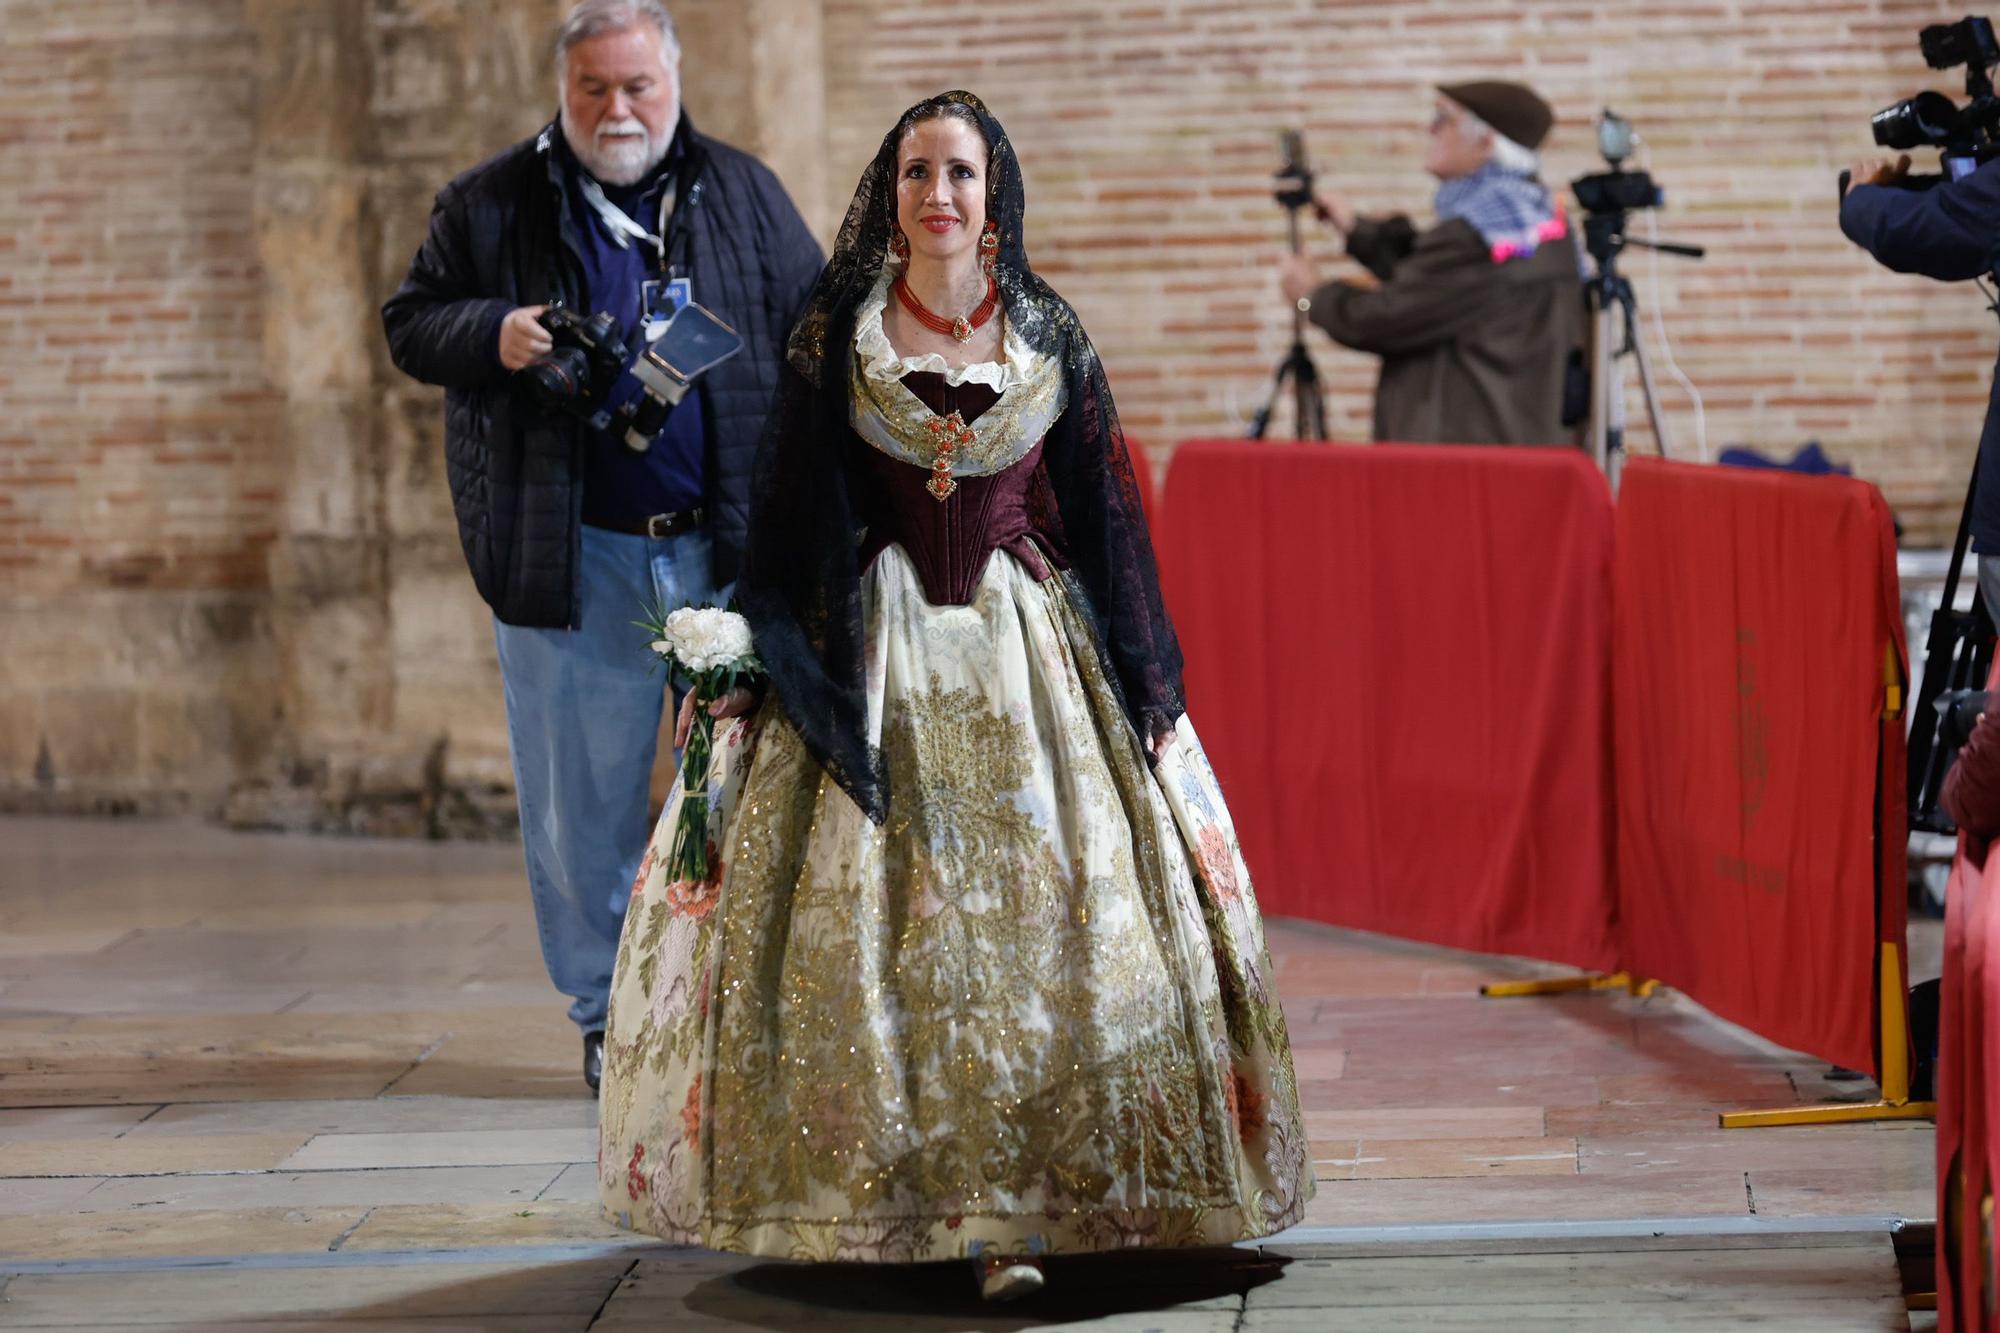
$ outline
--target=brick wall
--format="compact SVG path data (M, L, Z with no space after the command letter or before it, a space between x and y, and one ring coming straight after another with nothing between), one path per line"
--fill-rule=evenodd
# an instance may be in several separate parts
M214 783L256 753L269 729L265 554L278 529L278 460L269 428L278 403L262 371L261 275L250 233L253 62L237 5L98 0L57 5L12 2L0 7L0 542L8 647L0 657L0 758L8 785L70 791L80 773L92 799L126 800L188 778Z
M0 84L6 118L0 172L0 304L0 390L9 405L0 425L0 566L34 589L252 587L264 581L262 550L276 535L274 461L264 443L273 400L261 366L260 274L249 238L252 56L228 6L112 3L6 6Z
M1302 126L1315 164L1365 210L1426 211L1432 186L1419 168L1433 82L1486 76L1529 80L1558 107L1560 129L1545 154L1551 180L1597 168L1590 121L1606 102L1637 124L1668 197L1659 234L1710 246L1705 264L1635 256L1628 266L1644 308L1664 318L1677 359L1706 398L1710 445L1746 443L1787 452L1810 437L1878 483L1919 537L1948 538L1971 462L2000 330L1971 286L1949 289L1880 272L1837 231L1833 179L1851 157L1869 150L1868 115L1922 85L1964 91L1928 78L1915 43L1919 26L1963 13L1963 7L1868 0L1813 4L1710 0L1474 4L1429 0L1135 0L1086 6L1047 0L827 1L830 177L845 190L897 112L921 95L955 84L977 90L1007 125L1029 177L1029 249L1039 268L1078 308L1101 350L1127 427L1163 457L1174 440L1241 433L1290 337L1273 273L1284 224L1267 191L1279 127ZM1312 335L1312 352L1331 389L1331 427L1342 438L1367 438L1374 362ZM1670 383L1662 391L1676 445L1694 455L1688 400ZM1635 448L1650 448L1634 385Z

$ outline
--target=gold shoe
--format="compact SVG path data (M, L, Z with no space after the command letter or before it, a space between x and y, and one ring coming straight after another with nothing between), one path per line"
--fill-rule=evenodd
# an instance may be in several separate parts
M1022 1256L981 1256L975 1262L982 1298L993 1303L1019 1299L1041 1291L1047 1283L1038 1259Z

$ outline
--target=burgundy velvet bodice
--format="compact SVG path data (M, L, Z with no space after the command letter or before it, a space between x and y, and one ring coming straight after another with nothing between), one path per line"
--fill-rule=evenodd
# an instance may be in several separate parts
M992 476L955 476L956 489L941 502L927 488L932 472L869 447L862 449L868 531L861 553L864 570L890 543L904 547L933 605L969 605L994 550L1003 550L1017 558L1038 582L1048 579L1062 564L1055 526L1053 500L1042 464L1041 440L1020 459ZM934 412L943 417L956 410L968 425L999 400L996 391L980 383L949 385L940 372L910 372L901 382Z

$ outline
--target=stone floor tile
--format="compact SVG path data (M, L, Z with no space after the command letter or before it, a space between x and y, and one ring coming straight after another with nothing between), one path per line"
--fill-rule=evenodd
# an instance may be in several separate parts
M281 1170L334 1170L397 1167L490 1166L595 1162L598 1136L593 1127L537 1130L478 1130L359 1134L323 1134L311 1138L282 1161ZM0 1169L8 1161L4 1148L0 1148Z
M0 998L0 1012L30 1010L93 1014L164 1012L188 1014L274 1013L303 999L306 987L289 984L243 984L219 982L212 976L152 977L123 978L113 975L78 976L67 972L13 981Z
M418 1250L480 1246L585 1243L651 1247L660 1243L649 1235L627 1232L604 1220L595 1201L557 1201L546 1198L519 1203L431 1204L387 1205L373 1208L341 1245L341 1251Z
M130 935L135 927L121 921L117 924L51 929L32 924L25 928L0 929L0 960L10 967L18 963L27 964L35 970L26 974L77 968L79 957L98 953Z
M1721 1133L1717 1109L1704 1103L1677 1105L1661 1103L1613 1105L1594 1102L1587 1104L1550 1104L1547 1109L1547 1129L1551 1135L1568 1135L1586 1139L1598 1136L1645 1135L1659 1133Z
M1587 1174L1611 1172L1642 1173L1663 1170L1713 1169L1722 1171L1892 1168L1911 1179L1923 1181L1935 1160L1934 1132L1885 1137L1870 1125L1827 1125L1761 1128L1719 1132L1711 1128L1682 1133L1664 1132L1623 1135L1588 1135L1582 1139L1580 1167Z
M597 1105L584 1088L578 1096L564 1100L533 1098L386 1097L359 1099L312 1099L169 1105L130 1131L133 1138L247 1133L376 1134L443 1132L474 1126L484 1130L596 1130Z
M112 1323L157 1323L203 1317L217 1323L282 1315L408 1320L430 1316L580 1316L580 1330L618 1284L630 1261L616 1257L555 1264L493 1264L347 1265L320 1268L39 1275L14 1276L6 1288L8 1323L22 1327Z
M1406 1179L1575 1174L1577 1169L1577 1145L1574 1139L1478 1139L1363 1139L1358 1146L1347 1179ZM1316 1168L1328 1165L1315 1155Z
M1791 1216L1890 1215L1916 1219L1936 1219L1937 1209L1934 1177L1908 1167L1874 1164L1822 1170L1777 1169L1748 1171L1748 1189L1759 1216Z
M271 1173L252 1175L127 1178L107 1181L81 1201L81 1211L161 1210L278 1207L335 1207L358 1204L520 1201L523 1207L535 1200L559 1173L551 1166L514 1166Z
M283 1135L216 1135L193 1140L174 1140L161 1137L75 1140L45 1139L0 1142L0 1181L12 1177L96 1176L138 1176L269 1171L297 1152L306 1141L302 1134Z
M78 1139L88 1137L114 1138L129 1132L159 1110L159 1106L142 1103L133 1105L108 1105L73 1107L35 1107L0 1110L0 1143L52 1138L59 1139Z
M1287 1306L1384 1307L1479 1307L1496 1316L1512 1307L1594 1301L1628 1310L1651 1305L1663 1311L1705 1305L1749 1311L1761 1307L1777 1308L1801 1300L1815 1303L1842 1296L1863 1302L1901 1295L1892 1247L1886 1234L1840 1248L1633 1252L1593 1254L1586 1263L1559 1249L1532 1253L1464 1256L1445 1263L1433 1257L1300 1260L1287 1267L1282 1279L1249 1292L1246 1308L1251 1312Z
M1431 1139L1485 1137L1514 1137L1536 1139L1544 1137L1544 1118L1540 1107L1473 1107L1447 1106L1413 1106L1389 1110L1323 1110L1304 1108L1307 1131L1312 1138Z
M0 1181L0 1217L36 1215L58 1213L78 1208L95 1189L106 1181L102 1178L61 1178Z
M1679 1069L1670 1073L1610 1074L1598 1077L1601 1099L1608 1103L1684 1103L1695 1101L1714 1103L1734 1109L1751 1109L1769 1106L1792 1106L1800 1101L1796 1088L1780 1073L1748 1075Z
M1664 1172L1644 1177L1569 1175L1442 1179L1322 1181L1306 1208L1302 1226L1380 1226L1389 1224L1659 1217L1748 1216L1748 1201L1741 1173Z
M88 1213L0 1217L0 1256L23 1260L188 1257L324 1251L368 1215L367 1207L355 1205L342 1208L305 1208L286 1206L224 1210L176 1210L164 1225L160 1215L144 1209L112 1214Z
M590 1161L566 1165L539 1197L542 1202L579 1202L595 1204L600 1197L594 1151Z

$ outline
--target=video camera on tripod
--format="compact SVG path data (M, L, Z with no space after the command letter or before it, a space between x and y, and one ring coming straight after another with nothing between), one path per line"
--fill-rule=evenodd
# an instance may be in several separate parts
M1589 437L1591 455L1614 484L1623 458L1625 421L1622 376L1617 373L1617 360L1629 354L1636 360L1650 424L1663 456L1670 452L1649 362L1637 330L1636 301L1630 282L1617 271L1617 257L1630 244L1685 258L1700 259L1706 251L1699 246L1634 238L1627 233L1631 212L1660 207L1665 194L1647 172L1623 168L1638 141L1630 124L1607 107L1600 115L1597 128L1598 148L1611 170L1579 177L1570 184L1584 215L1584 243L1597 269L1586 285L1586 297L1595 322Z
M1247 438L1263 439L1288 382L1292 391L1296 434L1300 440L1322 440L1326 438L1325 406L1316 370L1305 343L1307 301L1301 301L1293 313L1294 337L1290 348L1275 373L1270 394L1252 418ZM1289 247L1294 255L1301 252L1299 212L1312 204L1313 175L1308 165L1301 131L1289 129L1280 132L1279 147L1282 165L1277 177L1284 183L1273 196L1287 211Z

